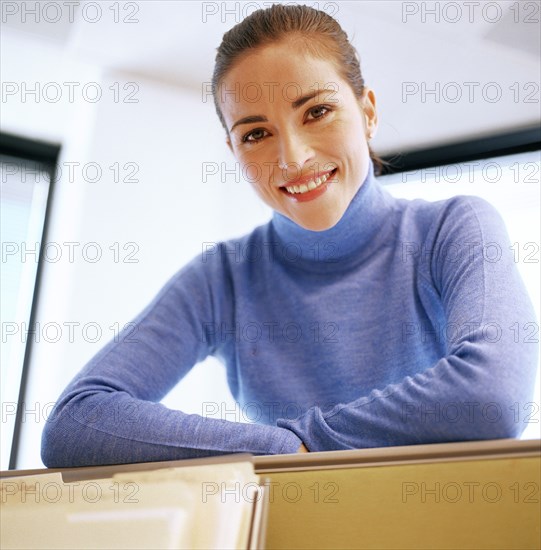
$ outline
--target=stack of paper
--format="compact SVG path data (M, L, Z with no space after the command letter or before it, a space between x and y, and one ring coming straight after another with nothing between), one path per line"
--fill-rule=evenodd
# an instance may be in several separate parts
M264 492L250 462L231 462L222 464L167 468L119 473L107 478L65 483L60 473L3 478L0 483L2 508L0 541L2 549L64 549L86 548L99 549L125 548L136 549L206 549L219 548L244 549L254 547L261 527L261 508L263 504Z

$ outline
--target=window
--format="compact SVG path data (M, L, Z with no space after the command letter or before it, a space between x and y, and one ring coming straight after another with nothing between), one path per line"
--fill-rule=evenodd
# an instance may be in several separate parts
M1 280L1 307L0 311L2 343L1 348L0 386L2 410L2 436L0 446L0 469L7 469L13 461L12 445L17 438L17 404L23 395L26 375L25 369L29 355L31 338L28 334L32 326L33 311L37 296L40 250L44 235L44 229L49 193L57 152L57 147L51 148L48 162L33 143L16 138L8 139L10 144L25 145L17 150L28 157L0 154L1 202L1 231L2 241ZM14 153L14 147L5 148L6 140L2 135L2 150Z

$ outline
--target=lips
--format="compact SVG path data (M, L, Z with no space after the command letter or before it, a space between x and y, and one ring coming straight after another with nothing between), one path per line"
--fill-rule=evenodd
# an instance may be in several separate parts
M309 177L301 178L289 185L281 187L280 190L290 197L297 201L302 202L315 199L325 192L336 173L337 169L336 168L327 172L320 174L316 177Z

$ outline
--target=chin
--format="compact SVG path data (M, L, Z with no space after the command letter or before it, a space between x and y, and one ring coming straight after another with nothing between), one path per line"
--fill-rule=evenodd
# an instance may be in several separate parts
M339 222L342 217L343 213L338 214L322 216L315 219L306 219L294 220L296 223L305 229L312 231L321 232L332 228Z

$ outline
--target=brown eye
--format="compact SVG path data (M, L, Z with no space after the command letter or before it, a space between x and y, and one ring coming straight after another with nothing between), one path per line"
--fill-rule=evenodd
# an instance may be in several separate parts
M318 119L324 117L329 111L330 113L330 108L324 105L318 105L308 110L308 114L312 116L313 119Z
M259 128L260 129L255 129L248 133L243 136L242 141L243 142L255 142L259 141L265 137L266 131L266 130Z

